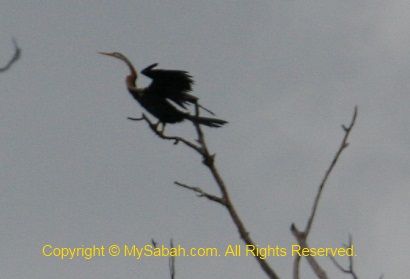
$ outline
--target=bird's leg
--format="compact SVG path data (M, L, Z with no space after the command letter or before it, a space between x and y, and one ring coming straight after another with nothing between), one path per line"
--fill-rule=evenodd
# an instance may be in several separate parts
M160 122L159 120L156 124L152 124L152 127L157 131L158 131L158 127L160 123Z
M150 127L157 132L158 132L158 126L160 122L158 122L154 124L150 123Z
M166 123L158 121L160 122L156 123L159 125L161 122L162 124L162 129L160 130L158 129L160 134L163 135L165 129Z
M155 130L156 132L157 130L158 134L163 135L165 127L165 123L161 122L162 121L158 121L157 123L152 125L152 126ZM161 123L162 123L162 129L159 129L159 127Z

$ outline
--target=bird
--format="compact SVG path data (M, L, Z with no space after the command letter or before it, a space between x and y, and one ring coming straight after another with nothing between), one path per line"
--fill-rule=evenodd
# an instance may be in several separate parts
M198 98L188 93L192 90L192 86L194 82L191 75L187 71L177 70L172 70L154 69L159 63L152 64L141 71L140 73L153 80L149 86L144 88L138 88L136 82L138 75L136 70L132 64L126 56L118 52L98 52L101 54L113 57L121 60L126 63L131 73L126 77L125 81L128 91L137 102L151 114L159 120L155 125L155 130L160 123L162 123L162 133L167 123L173 124L188 120L196 124L204 125L210 127L222 127L227 121L215 118L204 117L190 114L187 110L186 105L194 104L212 114L214 113L205 108L198 103ZM178 106L186 111L182 111L175 106Z

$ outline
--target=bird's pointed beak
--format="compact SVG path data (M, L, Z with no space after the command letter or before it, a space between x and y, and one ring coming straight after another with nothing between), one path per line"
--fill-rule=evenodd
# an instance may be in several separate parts
M97 53L110 56L114 56L113 55L112 53L104 52L97 52Z

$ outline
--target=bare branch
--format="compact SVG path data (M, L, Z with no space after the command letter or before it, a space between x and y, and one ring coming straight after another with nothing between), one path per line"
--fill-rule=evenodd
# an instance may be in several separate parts
M174 184L193 191L196 192L198 197L205 197L210 200L222 204L220 205L225 205L225 203L223 199L214 195L209 194L203 191L201 188L197 187L189 186L176 181L175 180Z
M164 135L163 130L158 130L158 124L153 124L146 115L143 113L141 118L127 118L136 121L145 120L153 132L162 139L173 140L175 145L182 141L187 146L194 150L202 156L204 165L209 169L213 177L221 192L222 197L218 197L207 193L200 188L186 185L176 181L174 183L179 186L192 191L196 192L199 197L205 197L210 200L218 203L226 207L232 219L238 230L240 236L247 245L252 245L256 246L250 237L245 227L239 217L230 199L226 186L215 165L215 154L211 154L208 149L202 129L200 124L193 122L198 138L196 144L181 137L171 136ZM342 152L348 145L347 140L355 123L357 115L357 107L355 107L354 114L351 123L348 127L342 125L345 135L341 144L334 158L324 176L320 184L305 230L301 232L297 229L295 224L292 224L291 230L298 241L302 248L308 248L307 237L311 229L317 209L320 198L327 180ZM313 270L320 279L326 279L328 278L325 272L320 266L314 257L305 257ZM266 262L266 261L255 255L255 258L269 278L279 278L276 274ZM299 271L300 257L295 257L293 278L299 279ZM195 104L195 113L199 118L199 105ZM171 279L173 274L171 270Z
M320 198L327 180L335 166L340 156L343 151L348 145L347 140L354 125L357 117L358 110L356 105L354 112L350 125L348 127L341 125L345 133L344 137L337 152L336 153L319 186L318 191L313 204L312 210L307 223L306 227L304 231L299 231L294 223L293 225L292 223L291 230L293 234L302 248L308 248L307 239L315 218ZM328 278L324 270L320 266L314 257L306 257L307 260L312 269L319 278L324 279ZM295 259L294 267L294 271L293 275L294 279L299 279L299 265L300 261L299 256Z
M134 121L138 121L145 120L145 118L143 117L137 118L128 117L127 119ZM144 116L144 114L142 115Z
M163 131L157 129L159 123L155 124L143 113L141 118L134 118L128 117L128 119L134 121L138 121L145 120L149 125L149 126L154 133L159 137L163 139L170 140L174 141L174 145L178 144L179 142L183 142L183 143L196 151L200 154L202 155L202 151L201 147L181 137L175 136L168 136L164 135Z
M203 160L204 165L207 166L220 190L222 195L222 200L224 201L224 205L227 209L232 219L238 230L240 236L244 242L248 245L252 245L256 247L247 230L239 217L233 204L230 199L226 186L215 165L215 154L211 154L208 149L205 139L204 133L202 131L200 124L194 123L197 132L198 138L197 140L201 147L202 153L201 153ZM266 261L258 256L255 256L255 258L268 277L272 279L279 279L278 275L274 272ZM196 103L195 108L195 113L199 118L199 107Z
M328 279L326 272L321 268L315 257L309 257L305 257L314 272L320 279ZM306 240L307 236L304 231L302 232L298 231L298 230L294 224L292 224L291 229L291 230L298 242L302 249L304 248L308 248L309 247ZM299 273L300 269L299 268L301 258L298 254L295 258L293 274L293 278L295 279L299 279L300 278Z
M354 264L353 257L349 257L349 267L347 268L343 268L336 260L333 256L329 256L334 265L342 272L351 275L353 279L360 279L354 269ZM349 244L347 245L343 245L346 247L352 247L353 244L352 237L349 233ZM384 278L383 277L383 275L381 275L380 279Z
M175 256L170 256L169 259L169 265L170 275L171 279L175 279ZM170 241L170 245L171 249L174 248L172 238Z
M205 197L226 207L232 219L238 230L240 236L246 244L256 246L250 237L245 227L239 217L229 197L227 188L215 165L215 154L210 153L206 144L205 137L200 124L193 122L197 133L198 138L197 140L198 144L195 144L181 137L172 137L164 135L163 131L157 129L157 124L152 123L148 117L143 113L141 118L127 118L134 121L145 120L153 132L160 138L168 140L173 140L175 145L182 141L187 146L194 150L202 156L203 162L209 169L213 177L221 192L222 197L211 195L199 188L190 186L177 182L174 183L179 186L195 192L201 197ZM273 279L277 279L279 278L263 258L262 260L259 256L255 256L256 259L269 278ZM195 103L195 113L199 118L199 105Z
M335 265L338 269L344 273L350 273L348 269L344 269L335 259L334 257L330 255L331 256L329 256L331 260Z
M348 145L347 140L354 125L357 117L357 105L354 110L354 112L352 120L348 128L343 125L342 126L345 132L345 135L340 146L323 178L318 190L317 195L315 199L311 214L305 230L306 235L308 235L312 226L319 202L320 197L322 193L326 182L337 162L340 156L343 151Z
M299 279L299 270L301 257L297 256L295 259L293 267L293 278L295 279Z
M0 68L0 72L4 72L8 70L12 65L13 64L18 60L21 54L21 50L18 46L16 41L13 37L12 39L14 45L15 51L15 52L13 56L6 66L5 66L2 68Z

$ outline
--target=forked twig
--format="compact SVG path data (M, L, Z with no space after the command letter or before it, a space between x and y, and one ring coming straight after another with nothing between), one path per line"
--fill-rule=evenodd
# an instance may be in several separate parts
M347 127L342 125L345 134L340 146L334 157L321 182L316 196L313 205L312 210L307 223L306 227L304 231L299 231L294 223L292 224L291 229L292 232L302 249L303 248L308 248L307 239L315 218L320 198L327 180L336 164L340 156L343 151L348 145L347 140L354 125L357 117L358 110L356 105L354 112L350 125ZM324 270L320 266L314 257L306 257L307 260L312 269L319 278L324 279L328 278ZM294 264L294 270L293 275L294 279L299 279L299 270L300 256L296 256Z
M149 125L149 126L154 133L159 137L163 139L170 140L174 141L174 145L176 145L180 142L181 142L198 152L198 153L202 155L202 151L201 147L189 141L184 138L176 136L168 136L164 135L163 131L159 130L158 129L158 124L155 124L143 113L141 117L139 118L134 118L128 117L127 119L134 121L138 121L145 120Z
M348 144L347 140L354 125L357 117L357 110L358 112L357 105L354 110L354 113L350 124L347 128L345 125L341 125L345 133L345 135L340 146L323 178L318 190L317 195L315 199L311 214L309 220L305 229L305 234L309 234L311 228L313 223L314 218L316 215L317 208L319 203L319 200L324 188L326 182L337 162L341 154L345 148L347 148Z
M206 144L204 133L202 131L200 124L194 123L197 133L198 137L198 141L203 151L202 158L203 156L203 163L207 166L220 190L222 195L222 200L224 201L224 205L230 214L231 217L238 230L240 236L244 242L248 245L256 246L250 236L248 232L243 223L239 217L233 204L230 199L227 188L215 165L215 154L210 153ZM278 276L264 259L261 259L258 255L253 258L255 258L268 277L272 279L278 279ZM199 108L196 104L195 113L198 118L199 116Z
M201 155L204 164L210 171L221 192L221 197L214 196L206 193L199 188L188 186L184 184L175 182L177 185L196 192L200 196L205 197L224 206L228 211L234 223L238 230L240 236L246 244L256 246L250 236L238 215L234 206L230 199L226 186L215 165L215 154L211 154L208 149L205 139L205 137L200 124L193 122L198 138L197 140L198 144L195 144L181 137L173 137L165 136L162 131L158 131L156 125L154 124L143 114L141 119L130 119L133 120L145 120L156 135L163 139L174 140L174 143L182 142L186 145L194 150ZM255 256L255 258L268 277L272 279L279 279L279 278L266 261L258 256ZM195 103L195 115L199 118L199 105Z
M349 267L347 268L342 267L341 264L338 263L334 257L330 255L331 256L329 256L334 265L342 272L351 275L353 279L359 279L359 278L354 269L354 264L353 257L349 257ZM349 233L349 243L348 245L344 245L344 247L349 248L347 247L352 247L353 243L352 237ZM381 275L379 279L383 279L383 275Z

